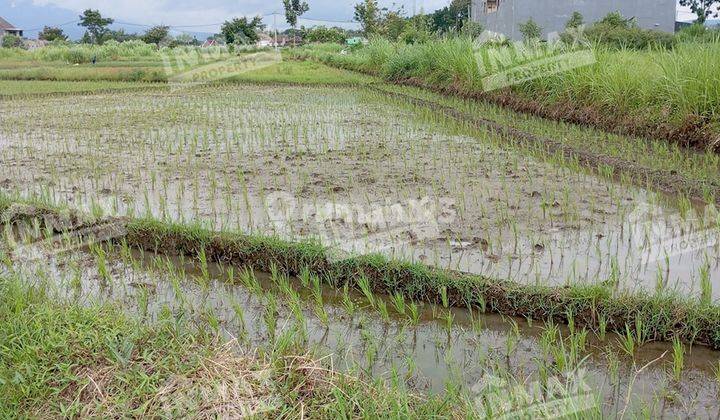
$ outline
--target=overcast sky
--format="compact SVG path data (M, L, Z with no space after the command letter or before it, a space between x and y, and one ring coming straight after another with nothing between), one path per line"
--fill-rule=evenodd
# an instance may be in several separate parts
M192 32L218 32L219 23L231 17L242 16L264 15L266 24L272 28L273 18L270 14L274 12L282 12L282 0L103 0L0 0L0 14L15 25L27 30L27 36L35 36L37 28L47 25L55 26L76 20L79 13L88 8L99 9L102 14L113 18L127 30L134 32L142 32L147 27L134 25L150 25L163 24L171 26L184 26L180 30ZM315 24L335 25L354 28L352 6L360 0L307 0L310 6L310 11L306 13L306 19L301 19L300 23L309 26ZM448 4L451 0L379 0L383 6L404 5L407 12L411 14L413 10L431 12ZM65 31L75 37L83 32L74 22L62 27ZM689 11L679 8L678 20L691 20L693 16ZM278 27L286 27L283 15L277 17ZM332 22L313 21L309 19L327 20Z

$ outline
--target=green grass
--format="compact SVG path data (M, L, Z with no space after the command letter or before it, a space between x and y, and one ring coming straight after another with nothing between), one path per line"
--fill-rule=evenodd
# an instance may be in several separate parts
M113 67L78 65L55 64L36 67L5 69L0 69L0 80L36 80L59 81L116 81L139 82L159 82L166 81L167 77L162 67L153 67L143 66L135 68L129 66Z
M22 81L14 81L0 80L0 96L15 96L36 95L62 93L72 93L103 92L127 89L140 88L146 88L151 85L147 83L121 82L105 81L40 81L36 80Z
M166 311L154 324L145 324L123 313L121 308L105 305L80 306L75 303L58 302L49 295L43 285L29 287L19 278L0 278L0 418L118 417L235 417L252 415L265 418L309 416L315 418L396 418L419 417L455 418L467 415L468 406L459 394L450 391L446 395L424 398L378 382L367 383L352 375L339 374L306 354L298 340L287 334L265 349L243 349L236 342L226 343L206 328L196 327Z
M148 61L108 62L91 65L87 64L75 65L61 63L27 62L12 60L0 60L0 80L11 81L47 81L66 82L70 81L149 82L166 82L168 78L161 62ZM376 79L369 76L327 66L319 63L295 61L285 61L274 65L224 79L223 82L233 82L281 84L328 85L357 85L371 82Z
M315 62L286 61L267 67L238 75L223 81L226 82L237 82L291 84L320 85L354 85L367 83L373 80L374 78L364 75L331 67Z
M668 179L683 182L674 182L675 189L667 191L671 193L685 195L710 203L718 200L717 192L720 185L720 155L714 152L690 150L678 144L672 144L660 139L645 139L608 133L595 128L541 118L533 115L518 113L506 108L485 102L436 93L426 89L416 87L390 84L378 84L374 86L379 90L404 97L415 98L427 104L423 107L436 107L453 110L463 117L456 118L465 123L471 123L476 120L492 122L558 143L570 150L601 157L606 157L615 162L613 175L642 187L659 187L644 177L639 177L628 172L627 177L623 177L625 170L641 168L648 173L665 173ZM530 152L547 153L546 145L542 144L533 145L521 144L522 149ZM598 172L596 167L589 167L590 170ZM399 102L409 102L405 99L398 99ZM428 112L439 113L432 109ZM690 191L686 186L693 186ZM661 185L662 189L669 185Z
M112 40L102 45L82 44L51 45L34 50L10 49L0 49L0 59L8 59L33 61L77 63L90 63L94 57L97 61L137 60L142 59L147 60L160 59L160 51L152 44L146 44L141 41L131 41L120 43Z
M307 270L335 288L347 285L362 291L361 279L366 279L374 292L390 295L399 293L408 299L466 308L473 307L485 312L536 320L566 323L571 316L575 325L598 331L602 320L604 330L620 333L641 327L647 341L669 341L677 338L685 342L706 345L720 350L720 306L668 293L645 294L618 290L611 284L581 285L562 287L523 284L445 270L373 254L336 259L326 248L315 242L290 242L273 237L226 232L214 232L198 225L185 225L149 219L132 219L127 222L127 236L115 239L135 248L166 254L196 256L202 254L210 261L269 272L277 270L294 277ZM32 217L40 218L44 214L56 214L59 210L43 204L33 206ZM0 214L14 202L6 197L0 197ZM29 217L22 212L16 212L7 223Z
M343 55L337 46L306 47L289 52L295 58L317 60L333 66L374 74L392 82L418 84L449 93L481 98L519 110L557 119L566 119L596 126L609 131L668 139L678 143L716 149L720 146L720 62L716 59L720 51L720 42L680 43L673 50L619 51L598 47L594 49L597 64L554 75L547 75L497 91L483 93L483 78L492 73L478 64L477 57L487 57L489 47L477 48L470 39L450 38L420 45L397 45L384 40L375 40L365 47Z

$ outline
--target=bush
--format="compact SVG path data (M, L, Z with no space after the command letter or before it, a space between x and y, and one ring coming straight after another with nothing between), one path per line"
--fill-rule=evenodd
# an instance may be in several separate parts
M522 35L524 40L527 41L539 39L542 37L542 32L543 28L542 28L531 18L526 22L519 25L519 29Z
M464 22L459 35L464 36L474 39L480 37L484 30L483 26L479 23L471 20L468 20Z
M576 29L583 25L584 25L584 17L580 12L574 11L569 20L566 23L565 28L568 29Z
M404 31L399 35L399 41L408 44L420 44L425 43L431 40L432 38L431 34L425 30L419 29L412 25L407 25Z
M619 12L613 12L608 15L585 31L585 36L592 42L607 45L614 48L639 50L651 48L664 48L669 49L673 47L675 42L675 35L663 32L639 28L632 18L628 19L624 18Z
M14 35L7 35L2 38L2 42L1 46L4 48L24 48L24 44L23 39Z
M383 76L387 79L393 81L406 80L404 79L419 77L425 75L427 68L428 56L425 49L415 48L409 48L407 47L391 57L384 67Z
M720 42L720 28L712 29L700 24L694 24L685 28L684 28L677 33L676 38L679 42Z
M664 48L669 49L673 47L675 43L675 38L673 34L666 33L652 30L647 30L636 27L627 28L621 27L613 27L600 23L594 25L585 32L586 37L593 42L610 46L614 48L641 50L651 48Z
M313 43L344 43L346 40L346 33L343 29L335 27L328 28L324 26L318 26L306 30L303 37L306 42Z

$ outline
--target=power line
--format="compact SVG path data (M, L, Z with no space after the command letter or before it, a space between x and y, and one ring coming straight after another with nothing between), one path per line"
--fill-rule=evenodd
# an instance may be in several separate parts
M53 25L46 25L46 26L55 27L59 27L66 26L70 24L75 24L80 22L80 20L73 20L75 21L71 21L59 24ZM32 31L38 31L43 30L45 26L42 27L27 29L23 29L23 31L31 32Z

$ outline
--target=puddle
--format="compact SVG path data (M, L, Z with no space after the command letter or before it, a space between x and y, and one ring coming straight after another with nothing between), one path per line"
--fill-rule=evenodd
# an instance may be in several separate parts
M255 273L250 277L243 277L243 271L213 264L204 264L194 259L157 255L119 248L95 248L65 252L43 244L24 246L8 253L13 259L13 269L25 279L45 289L59 300L84 304L109 303L150 323L168 311L177 317L187 317L205 328L218 328L227 339L238 338L252 348L261 347L286 332L301 325L306 334L308 345L331 358L336 369L359 372L378 378L390 379L395 370L407 388L436 394L445 390L448 383L457 384L472 397L475 388L499 370L531 382L539 377L540 360L550 360L544 349L547 326L454 308L449 310L430 304L419 304L416 325L408 314L410 302L405 302L406 315L399 314L388 296L376 296L388 309L386 317L381 310L371 308L370 302L362 293L321 287L317 289L297 278L288 279L279 274ZM637 350L634 363L619 351L619 337L609 334L602 340L591 333L586 336L586 359L580 364L585 373L584 380L600 398L606 415L620 412L626 404L625 397L630 390L630 412L645 408L656 415L706 417L718 415L717 396L720 391L714 372L720 362L719 353L700 347L686 348L685 367L679 382L673 381L670 372L672 348L667 344L649 343ZM558 332L565 337L571 336L568 327L559 327ZM283 284L297 292L298 299L292 297ZM256 278L256 283L242 279Z
M711 298L720 298L720 257L718 219L715 211L568 169L542 158L520 155L489 134L470 135L421 118L374 95L349 89L235 86L221 88L205 87L193 93L140 92L85 96L80 104L73 97L51 98L55 112L48 114L35 98L7 102L1 111L0 189L5 192L37 196L92 212L152 216L187 223L203 223L210 228L279 235L288 239L314 238L345 252L377 252L451 269L532 284L562 285L613 281L622 288L638 292L670 291L699 297L702 283L711 284Z

